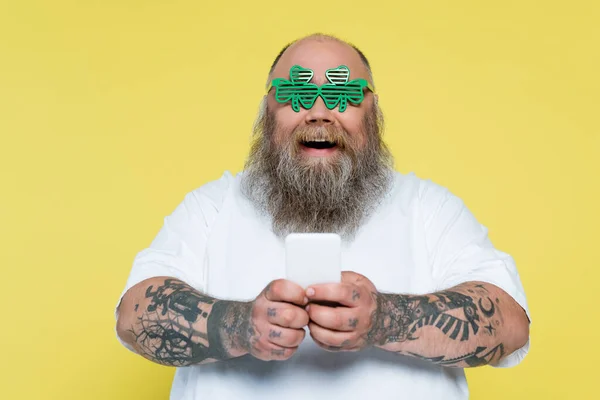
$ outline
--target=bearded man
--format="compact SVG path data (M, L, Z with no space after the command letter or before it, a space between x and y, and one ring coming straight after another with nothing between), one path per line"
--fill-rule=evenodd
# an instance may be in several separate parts
M464 399L469 397L463 368L480 366L511 367L521 362L529 348L529 319L524 292L512 257L492 247L485 230L456 196L437 184L393 171L393 159L382 139L383 124L368 60L357 48L331 36L313 35L287 45L276 58L269 73L268 89L255 125L254 142L244 171L234 176L228 173L188 194L166 221L152 244L137 255L117 309L117 334L124 346L155 363L177 367L170 398L174 399L425 399ZM318 284L305 288L285 279L285 238L288 234L306 232L337 233L343 238L341 283Z

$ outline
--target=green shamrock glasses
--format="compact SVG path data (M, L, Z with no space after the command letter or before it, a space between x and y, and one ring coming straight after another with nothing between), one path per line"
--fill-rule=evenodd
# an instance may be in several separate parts
M283 104L291 101L292 109L296 112L300 112L300 106L306 109L312 108L318 96L322 98L326 107L331 110L335 108L339 103L339 112L345 112L349 102L358 106L364 99L364 89L366 88L374 93L374 89L366 79L354 79L349 81L350 72L347 66L342 65L336 68L327 70L325 74L329 82L319 87L315 84L310 82L313 77L314 73L311 69L304 68L298 65L294 65L290 70L290 80L282 78L277 78L272 80L267 89L267 94L273 87L276 89L275 94L276 101Z

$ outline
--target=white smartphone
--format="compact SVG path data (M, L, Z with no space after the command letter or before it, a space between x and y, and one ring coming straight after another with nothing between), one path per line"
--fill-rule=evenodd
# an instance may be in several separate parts
M341 282L341 239L338 234L326 233L292 233L287 236L285 240L286 260L286 279L292 281L305 288L312 284L327 283L337 283Z

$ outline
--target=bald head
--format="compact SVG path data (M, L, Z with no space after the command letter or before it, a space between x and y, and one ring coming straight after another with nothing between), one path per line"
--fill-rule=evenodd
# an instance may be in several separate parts
M321 52L332 52L341 53L345 55L347 59L355 59L360 61L361 67L366 73L366 79L374 86L371 68L368 60L362 51L357 47L334 36L317 33L296 40L286 45L279 53L273 62L269 71L269 75L267 83L272 79L276 77L286 77L287 78L290 66L286 65L287 69L282 76L276 73L281 60L285 61L289 53L298 53L298 46L304 52L308 53L308 58L312 58L317 59L322 57ZM349 62L342 62L329 68L334 68L340 65L348 65L350 68ZM307 65L297 63L301 66L311 68ZM288 57L292 59L298 57ZM352 78L357 77L353 74Z

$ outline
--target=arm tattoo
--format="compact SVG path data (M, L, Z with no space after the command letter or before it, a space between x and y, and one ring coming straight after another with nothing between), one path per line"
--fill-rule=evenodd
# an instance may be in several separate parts
M202 311L199 304L214 304L214 299L200 294L194 291L190 286L172 279L166 279L163 286L158 287L153 293L153 285L147 288L145 298L152 298L152 303L148 307L147 311L155 311L160 307L162 316L166 315L168 311L173 311L182 315L187 322L195 322L199 316L206 318L208 313Z
M381 346L391 343L397 343L418 340L424 328L436 329L451 341L466 342L474 337L483 335L495 337L497 328L503 321L498 307L499 299L491 300L489 291L482 285L474 285L467 289L441 291L430 295L403 295L372 293L378 307L372 316L372 327L366 336L369 343ZM405 353L443 365L449 366L460 361L470 366L482 365L500 358L504 355L504 345L500 344L490 349L484 346L473 345L474 351L459 357L448 359L444 356L434 357L425 357L409 352Z
M208 318L207 328L211 357L218 360L224 360L232 357L228 349L242 349L248 351L258 341L257 332L250 319L251 307L248 303L241 303L225 301L218 301L215 304Z
M480 346L473 352L454 358L448 359L444 356L432 357L426 357L410 352L408 354L423 360L432 362L441 365L451 367L463 367L458 363L465 362L470 367L474 367L486 365L494 361L501 359L504 355L504 348L503 344L499 344L499 345L489 350L485 347Z
M150 301L145 310L140 307L141 314L130 331L133 335L137 345L146 357L160 364L172 366L185 366L199 363L207 359L222 360L231 358L230 349L247 349L256 339L256 333L249 320L251 304L231 301L222 301L203 295L184 283L175 279L165 279L164 283L156 288L149 286L144 296ZM206 328L201 328L199 323L206 318Z

